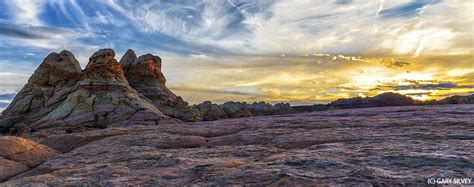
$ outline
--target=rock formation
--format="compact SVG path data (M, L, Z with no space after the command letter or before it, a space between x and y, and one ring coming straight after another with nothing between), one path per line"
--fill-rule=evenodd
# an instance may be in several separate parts
M274 105L264 102L255 102L251 104L244 102L237 102L229 101L219 105L218 104L214 104L210 101L207 101L193 106L203 114L203 120L208 121L231 118L249 117L252 116L263 116L270 115L289 114L294 112L289 103L278 103Z
M150 61L146 61L146 57L140 58L137 64L144 62L145 69L140 69L141 65L127 67L128 76L135 87L141 89L144 93L143 95L130 85L125 75L121 64L116 61L114 51L110 49L103 49L94 53L90 58L86 68L82 71L77 61L70 52L64 51L59 54L51 53L38 68L23 89L15 98L10 106L4 111L0 124L4 131L8 132L13 128L14 133L21 130L16 128L26 126L31 129L67 126L73 127L80 126L103 128L109 126L118 126L143 124L154 125L165 118L169 122L178 123L161 112L165 107L156 108L160 103L152 100L158 94L157 100L164 101L172 104L164 105L168 107L176 106L176 110L170 109L166 110L167 113L174 112L173 117L181 116L191 120L192 115L186 116L185 112L176 112L180 109L186 108L187 104L164 86L164 77L160 70L161 61L157 61L159 57L155 57ZM147 78L140 80L150 83L146 88L137 83L137 77ZM162 91L153 96L153 91Z
M435 101L435 104L474 104L474 94L470 94L472 95L464 96L457 96L459 95L448 97L439 101Z
M81 68L79 63L71 52L65 50L59 53L52 53L47 56L39 66L30 78L27 83L15 97L11 104L2 113L2 120L0 120L0 127L9 128L20 122L25 124L29 124L42 118L54 108L62 101L73 91L73 87L80 78Z
M336 109L347 108L361 108L372 107L395 106L406 106L415 105L416 101L410 97L399 94L397 93L387 92L376 96L364 98L360 97L351 98L347 99L339 99L328 104L330 108Z
M210 101L203 101L205 102L192 106L201 112L203 117L204 122L205 121L209 121L221 119L226 119L229 117L228 116L224 109L219 106L220 105L214 104Z
M161 58L150 54L143 55L137 58L135 54L132 50L128 50L120 61L125 72L125 75L131 86L146 97L152 101L153 105L165 114L169 116L187 121L201 121L201 116L199 112L190 106L181 97L177 96L168 89L165 84L166 80L161 71Z
M18 174L26 171L35 167L39 165L50 158L59 153L54 150L43 145L38 144L26 139L10 136L0 136L0 183L7 179Z
M38 128L61 125L75 126L76 125L82 125L101 128L111 125L122 125L142 123L149 124L154 124L158 121L168 118L148 101L140 97L136 90L130 87L125 77L121 66L114 58L115 54L113 50L109 49L102 49L92 55L89 60L88 64L82 73L82 77L76 85L74 91L69 95L65 101L46 116L31 126Z

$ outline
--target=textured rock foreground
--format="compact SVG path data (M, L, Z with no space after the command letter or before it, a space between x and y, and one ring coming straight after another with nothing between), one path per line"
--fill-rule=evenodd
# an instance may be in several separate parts
M9 178L21 173L29 170L37 166L47 160L51 157L57 154L58 152L54 150L43 145L38 144L28 140L16 137L8 136L2 136L0 139L0 181L3 181Z
M207 122L200 122L181 124L162 124L155 126L111 127L106 129L65 134L63 130L50 129L32 134L28 137L64 153L54 157L36 168L8 180L3 185L45 184L52 185L75 185L82 184L97 185L140 184L187 184L210 185L249 184L290 186L302 184L356 185L411 184L425 184L428 177L442 177L461 178L474 176L474 105L446 105L433 107L418 106L338 110L277 116L242 118Z

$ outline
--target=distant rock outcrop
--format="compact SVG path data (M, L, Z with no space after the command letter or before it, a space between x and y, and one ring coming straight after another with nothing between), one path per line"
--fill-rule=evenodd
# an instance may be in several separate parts
M165 115L160 109L174 117L183 117L180 119L192 120L194 116L185 112L176 112L186 110L187 103L167 89L164 84L164 77L160 70L161 62L158 57L148 55L137 59L137 66L133 64L126 66L128 81L121 64L115 58L115 52L111 49L103 49L96 52L91 56L85 69L81 71L79 63L70 52L52 53L48 55L10 105L3 113L0 123L0 129L4 132L22 132L26 129L35 129L64 126L74 127L79 126L98 128L104 128L108 126L117 126L141 124L146 125L154 125L158 122L165 119L169 122L178 122ZM134 54L128 53L124 56L123 61L134 58ZM168 105L156 101L166 101ZM132 87L129 82L133 83Z
M435 101L435 104L474 104L474 94L466 96L457 96L459 95L448 97L439 101Z
M204 122L205 121L209 121L221 119L226 119L229 117L228 116L224 109L219 106L220 105L214 104L210 101L203 101L205 102L192 106L201 112L203 117Z
M415 105L416 101L410 97L402 95L397 93L388 92L372 97L365 97L367 98L358 97L346 99L339 99L328 104L330 108L336 109L355 108L378 107L389 106L406 106Z
M167 88L165 84L166 80L161 70L161 58L150 54L143 55L137 58L135 54L132 50L128 50L120 61L125 72L125 75L131 86L146 97L152 101L153 105L165 114L169 116L187 121L201 121L201 116L199 112L190 106L181 97L177 96Z
M255 102L251 104L244 102L235 102L231 101L218 105L219 104L214 104L210 101L207 101L193 106L203 114L203 120L208 121L231 118L249 117L252 116L263 116L270 115L287 114L295 112L288 103L278 103L274 105L264 102Z

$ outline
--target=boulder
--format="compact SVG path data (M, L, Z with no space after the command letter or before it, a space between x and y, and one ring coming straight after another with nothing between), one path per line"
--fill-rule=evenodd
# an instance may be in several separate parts
M228 118L228 116L224 109L219 106L220 105L214 104L210 101L204 101L204 102L200 104L194 105L194 107L202 113L203 119L205 121L209 121Z
M0 182L18 174L26 171L39 165L50 158L58 154L58 152L46 146L39 144L33 142L29 140L17 137L11 136L0 136Z

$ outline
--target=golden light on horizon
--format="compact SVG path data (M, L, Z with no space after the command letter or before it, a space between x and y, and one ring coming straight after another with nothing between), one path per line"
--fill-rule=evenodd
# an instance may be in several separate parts
M375 57L365 56L333 55L317 53L312 53L293 57L289 56L266 59L254 59L223 64L217 61L206 61L205 66L210 74L206 74L186 85L199 88L201 90L206 88L204 81L213 82L212 87L218 90L236 90L243 92L236 95L231 92L225 97L215 98L214 102L224 102L229 100L246 101L289 102L299 104L326 103L341 98L374 96L386 92L393 92L403 94L419 100L441 99L450 95L474 93L474 84L473 79L474 69L471 56L393 56L385 57L381 56ZM186 98L193 98L199 102L205 99L210 93L203 95L177 86L171 87ZM269 68L261 64L273 64ZM198 74L197 70L187 73Z

